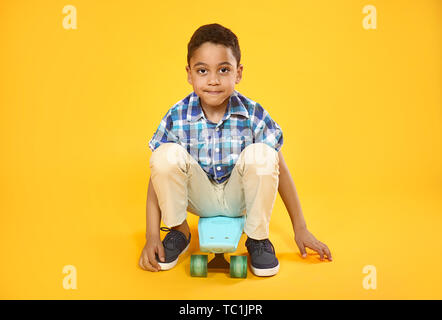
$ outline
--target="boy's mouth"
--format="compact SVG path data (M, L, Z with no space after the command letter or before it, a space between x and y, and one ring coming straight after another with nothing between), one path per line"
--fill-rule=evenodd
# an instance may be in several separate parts
M221 91L204 91L207 93L211 95L217 95L223 92Z

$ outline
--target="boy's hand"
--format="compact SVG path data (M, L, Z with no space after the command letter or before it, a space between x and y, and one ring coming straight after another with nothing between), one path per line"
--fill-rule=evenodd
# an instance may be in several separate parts
M302 229L295 232L295 241L302 255L302 259L307 257L306 249L307 247L317 252L320 256L320 260L323 261L324 259L324 255L327 256L328 260L332 262L332 257L329 248L323 243L319 241L306 229Z
M157 252L160 261L164 261L165 257L164 248L162 243L160 237L155 238L150 238L147 240L140 257L139 265L142 269L154 272L160 271L161 268L156 259L155 255Z

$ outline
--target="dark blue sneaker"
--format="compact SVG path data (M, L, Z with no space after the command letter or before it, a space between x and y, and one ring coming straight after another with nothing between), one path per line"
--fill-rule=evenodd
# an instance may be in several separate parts
M253 273L257 276L272 276L278 273L279 269L279 262L276 257L274 248L272 244L269 239L259 240L252 239L248 237L245 244L249 253L251 261L251 269Z
M177 230L172 229L165 227L161 227L160 230L164 231L168 231L168 233L165 237L162 242L164 247L165 255L165 261L161 262L157 254L156 253L156 258L162 270L168 270L172 268L177 264L178 258L183 253L188 249L190 242L191 238L191 234L189 234L189 239L186 239L186 236L181 232Z

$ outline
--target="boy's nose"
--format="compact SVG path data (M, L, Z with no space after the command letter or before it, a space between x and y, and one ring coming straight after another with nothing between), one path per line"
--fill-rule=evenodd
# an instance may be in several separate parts
M219 84L219 80L217 76L215 75L214 77L213 75L209 77L208 84Z

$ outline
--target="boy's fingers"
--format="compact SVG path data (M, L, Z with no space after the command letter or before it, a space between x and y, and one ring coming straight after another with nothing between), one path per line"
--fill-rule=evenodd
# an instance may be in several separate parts
M148 260L151 266L152 265L156 270L160 270L160 267L156 259L155 254L155 250L150 249L149 251L148 249Z
M156 269L151 266L148 259L147 254L143 253L143 254L140 258L140 263L139 261L140 267L141 267L145 270L155 272L153 271L157 271Z
M325 255L326 257L327 255L327 259L330 260L330 252L327 246L323 243L319 241L317 245L321 250L323 254L321 258L322 261Z
M142 253L139 260L139 265L142 269L147 270L146 266L144 264L144 253Z
M318 252L320 256L320 260L323 260L324 258L324 253L322 249L320 248L319 247L316 251Z
M327 256L328 260L332 261L332 258L330 250L326 247L325 252Z
M154 272L158 272L158 270L152 266L149 262L146 262L145 264L147 268L148 271Z
M320 260L324 260L324 251L321 247L320 252Z
M164 248L162 244L161 243L158 247L158 255L161 262L165 262L165 253Z
M332 258L331 253L329 249L325 244L321 242L322 247L325 254L326 255L328 260L332 261Z
M149 271L154 272L158 271L157 268L156 268L151 264L147 253L146 255L145 253L144 264Z
M139 264L140 268L142 268L143 270L147 270L146 269L143 263L143 260L142 255L139 260Z
M298 244L298 248L300 249L300 252L302 256L302 258L306 258L307 256L306 250L303 244Z
M312 246L307 246L311 249L317 252L320 256L320 260L324 260L323 259L324 254L322 248L318 245L310 245Z

